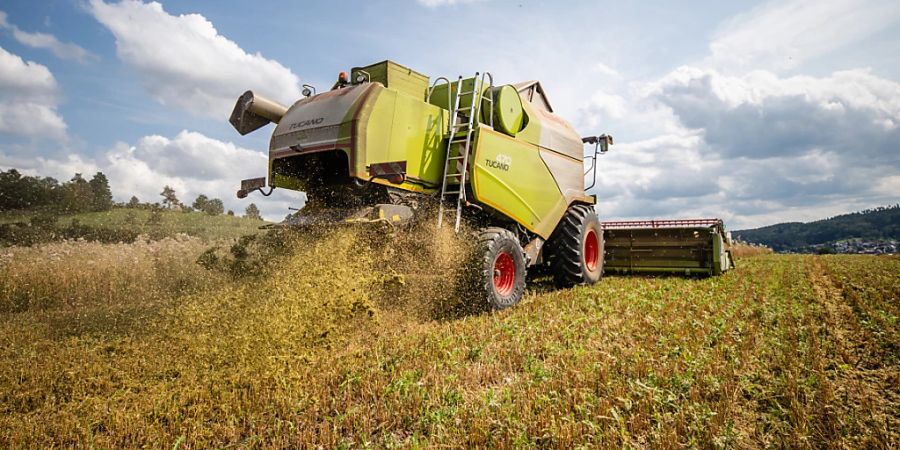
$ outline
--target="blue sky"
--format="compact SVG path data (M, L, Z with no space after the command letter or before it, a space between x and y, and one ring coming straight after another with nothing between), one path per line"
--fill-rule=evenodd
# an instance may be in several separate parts
M226 121L235 98L249 88L289 103L298 96L301 82L327 88L339 71L389 58L434 77L491 71L499 83L540 79L555 109L585 135L612 133L617 143L601 160L597 191L601 218L720 216L733 228L816 218L900 201L900 3L889 1L577 2L408 0L353 2L233 2L211 1L150 3L138 1L66 0L40 2L9 0L0 2L0 167L67 179L75 172L105 171L118 199L156 200L163 184L171 184L187 202L201 193L222 198L228 207L240 213L253 200L270 220L280 218L303 197L283 190L270 198L235 199L233 193L240 178L264 175L268 128L241 138Z

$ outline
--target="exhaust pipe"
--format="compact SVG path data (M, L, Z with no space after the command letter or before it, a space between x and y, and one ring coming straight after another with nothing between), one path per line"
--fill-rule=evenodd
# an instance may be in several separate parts
M254 94L253 92L248 90L242 95L238 99L231 114L229 121L233 126L241 135L245 135L272 122L278 123L286 113L288 108L276 102Z

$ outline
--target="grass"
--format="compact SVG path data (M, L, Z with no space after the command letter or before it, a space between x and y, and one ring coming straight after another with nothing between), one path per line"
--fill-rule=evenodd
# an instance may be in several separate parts
M150 219L152 212L148 209L124 208L115 208L108 211L83 213L57 216L57 226L67 226L74 221L85 226L102 228L135 230L142 234L154 236L174 236L178 234L185 234L198 237L208 241L223 239L235 239L248 234L257 233L260 226L265 225L265 221L225 215L213 216L200 212L162 211L160 222L154 224ZM0 213L0 224L9 223L28 223L37 213L26 211L15 211Z
M262 276L233 280L191 265L203 248L192 239L118 246L70 243L0 252L0 305L20 305L0 310L0 447L136 447L171 448L324 446L333 448L394 447L685 447L896 448L900 442L900 373L897 328L900 262L897 257L764 255L741 259L736 270L717 278L647 277L605 277L598 285L557 291L538 281L519 306L496 314L451 314L444 303L463 301L441 274L455 263L442 254L423 254L427 239L408 247L392 236L365 243L360 235L345 230L298 240L295 250ZM69 278L57 281L39 269L44 260L54 261L47 269ZM53 300L15 302L31 289L41 291L30 298ZM136 284L154 292L142 295Z

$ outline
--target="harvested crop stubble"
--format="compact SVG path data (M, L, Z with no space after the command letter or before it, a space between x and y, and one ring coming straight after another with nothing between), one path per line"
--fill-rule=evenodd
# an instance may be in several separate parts
M754 245L743 243L735 243L728 247L731 252L733 257L740 258L759 255L772 254L773 250L768 247L760 245Z
M441 304L466 302L441 275L456 261L437 249L429 232L403 238L346 230L298 238L294 252L278 261L268 275L223 283L219 288L176 298L151 322L135 323L128 333L56 335L56 326L35 309L0 316L0 447L37 446L154 447L295 447L536 446L561 448L619 446L669 448L688 446L896 447L898 407L896 333L884 332L896 318L897 258L852 259L773 255L750 258L726 276L703 279L672 277L606 277L599 285L554 291L538 284L518 307L495 314L451 315ZM834 285L821 291L825 277Z

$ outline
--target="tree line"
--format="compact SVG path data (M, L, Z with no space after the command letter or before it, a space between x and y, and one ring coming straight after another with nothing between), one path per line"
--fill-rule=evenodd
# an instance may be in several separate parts
M40 177L23 175L14 168L4 172L0 172L0 211L17 210L41 210L65 213L72 213L109 210L114 206L113 198L107 177L102 172L97 172L90 180L86 180L80 173L76 173L71 180L62 183L51 177Z
M132 196L127 203L119 204L114 202L108 179L102 172L97 172L88 181L78 172L69 181L61 183L55 178L23 175L15 169L4 171L0 171L0 212L6 211L23 210L63 214L104 211L117 207L180 210L185 212L198 211L214 216L223 214L234 215L233 211L226 212L222 200L201 194L189 205L182 203L178 198L174 189L166 184L160 193L162 201L150 203L140 201L137 196ZM258 207L252 203L246 208L244 217L262 220Z

